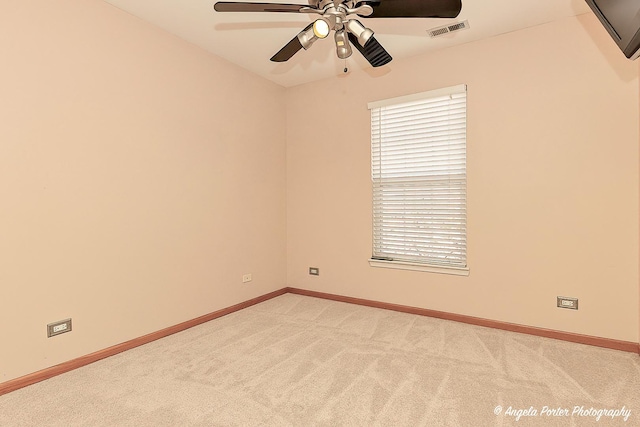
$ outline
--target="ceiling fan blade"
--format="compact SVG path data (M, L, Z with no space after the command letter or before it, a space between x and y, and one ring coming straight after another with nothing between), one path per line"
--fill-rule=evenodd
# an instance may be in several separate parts
M385 50L375 38L374 36L371 36L364 46L360 45L357 38L354 34L350 33L348 34L350 42L354 45L373 67L379 67L388 63L392 60L392 58L389 53Z
M356 6L365 5L370 5L373 9L373 13L367 16L359 15L363 17L376 18L395 18L399 17L408 18L414 17L421 18L456 18L462 9L462 0L365 0L358 3Z
M273 62L285 62L289 60L294 54L304 47L300 40L299 36L303 34L310 29L314 25L311 23L301 31L271 58L269 59Z
M296 36L290 41L279 51L270 59L273 62L285 62L288 60L303 47L298 38Z
M299 12L301 8L309 8L309 5L290 4L272 3L254 3L232 2L227 2L224 1L215 3L214 9L219 12L291 12L295 13Z

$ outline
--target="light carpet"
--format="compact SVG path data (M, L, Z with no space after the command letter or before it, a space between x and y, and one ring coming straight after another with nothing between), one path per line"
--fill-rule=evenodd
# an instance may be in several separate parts
M525 426L640 425L640 356L633 354L379 309L290 294L286 294L257 305L0 397L0 426L433 426Z

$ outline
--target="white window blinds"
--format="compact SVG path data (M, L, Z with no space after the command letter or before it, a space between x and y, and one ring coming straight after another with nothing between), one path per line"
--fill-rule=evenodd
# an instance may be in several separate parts
M373 203L373 259L425 264L440 267L464 268L467 264L466 255L466 85L460 85L434 91L370 103L371 117Z

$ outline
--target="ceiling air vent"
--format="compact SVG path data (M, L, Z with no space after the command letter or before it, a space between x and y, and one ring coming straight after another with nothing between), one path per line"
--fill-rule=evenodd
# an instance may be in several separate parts
M470 27L467 19L465 21L454 23L439 27L433 28L427 31L431 38L436 37L442 36L449 33L467 29L471 28Z

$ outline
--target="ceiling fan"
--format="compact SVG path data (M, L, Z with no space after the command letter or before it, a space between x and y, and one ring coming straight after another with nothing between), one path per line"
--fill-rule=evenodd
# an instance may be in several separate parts
M364 18L455 18L460 12L462 7L461 0L309 0L309 5L273 3L221 1L214 4L214 9L219 12L255 12L300 13L318 15L317 19L308 25L270 59L274 62L285 62L302 48L306 50L318 39L326 38L333 29L338 58L344 59L352 55L351 44L355 45L357 49L374 68L388 63L393 59L374 37L374 32L356 19L348 17L354 14Z

